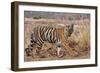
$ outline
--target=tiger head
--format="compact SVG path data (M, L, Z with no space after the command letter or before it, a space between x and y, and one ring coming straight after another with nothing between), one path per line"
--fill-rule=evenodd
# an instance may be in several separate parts
M64 33L66 38L70 37L74 30L74 24L69 24L71 25L66 25L65 29L65 33Z

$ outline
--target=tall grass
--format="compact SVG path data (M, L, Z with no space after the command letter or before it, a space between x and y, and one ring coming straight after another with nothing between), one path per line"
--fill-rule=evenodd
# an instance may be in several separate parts
M90 21L81 21L76 23L79 23L75 25L73 34L72 35L70 39L70 40L74 40L72 41L78 44L77 46L80 47L77 49L84 51L90 49L90 24L88 22ZM87 23L86 24L86 22L87 22Z
M33 28L37 26L43 25L46 24L44 25L54 26L52 27L58 26L55 24L66 24L64 25L69 24L74 24L74 31L71 36L70 38L69 36L67 43L69 44L70 48L73 48L78 51L77 52L81 53L78 55L80 56L75 58L82 58L83 55L86 56L87 59L87 55L90 51L90 21L91 20L87 19L82 20L84 19L80 20L70 20L72 21L68 20L61 20L57 19L59 20L51 19L39 19L25 18L25 39L24 37L25 43L25 49L30 43L30 35L32 31ZM66 58L73 58L70 56L71 55L64 57ZM86 53L84 52L89 51ZM91 56L89 55L88 55L89 57ZM54 56L53 58L55 59ZM81 54L82 52L82 56Z

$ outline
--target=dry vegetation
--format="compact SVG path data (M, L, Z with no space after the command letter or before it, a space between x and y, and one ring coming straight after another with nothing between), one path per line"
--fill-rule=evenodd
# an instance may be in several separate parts
M37 19L29 18L25 18L25 40L24 38L25 42L25 48L27 48L27 47L30 43L30 35L32 31L34 28L34 27L42 25L45 25L43 24L50 26L48 25L56 26L56 24L70 24L74 23L74 31L71 36L71 37L68 38L67 43L70 48L73 48L73 52L71 52L75 54L70 55L69 56L68 51L63 48L62 47L61 53L63 53L62 55L64 56L60 57L57 57L56 54L57 49L54 44L47 43L47 41L44 45L43 43L43 50L41 50L40 55L40 56L35 55L33 56L26 56L26 53L24 58L26 62L27 61L34 61L49 60L57 60L61 59L59 60L64 59L79 59L90 58L90 20L88 19L72 20L71 21L69 20L53 19ZM54 48L48 51L47 49L51 47L52 47ZM36 49L36 47L33 48Z

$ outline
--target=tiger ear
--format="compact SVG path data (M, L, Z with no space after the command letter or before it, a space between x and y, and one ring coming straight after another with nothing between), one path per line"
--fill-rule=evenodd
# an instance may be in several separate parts
M74 26L74 24L71 24L67 27L70 29L72 29Z

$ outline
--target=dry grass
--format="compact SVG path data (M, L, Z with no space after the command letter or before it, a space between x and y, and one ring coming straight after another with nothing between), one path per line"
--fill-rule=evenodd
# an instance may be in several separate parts
M47 57L37 57L37 55L35 55L34 59L31 57L29 57L25 55L25 61L38 61L47 60L51 60L66 59L80 59L89 58L90 56L90 23L89 19L79 20L75 20L69 21L63 20L47 19L39 19L25 18L25 40L24 38L25 42L25 48L27 48L27 47L30 43L30 35L32 31L33 28L34 30L34 27L46 24L46 25L50 26L48 25L56 26L56 24L61 24L59 23L64 24L70 24L74 23L74 31L71 36L71 37L68 38L67 43L71 49L72 48L73 48L73 52L74 51L78 54L74 56L68 54L68 52L64 49L62 49L62 53L64 53L64 56L62 57L53 56L46 51L42 51L44 52L40 55L42 55L42 54L46 56ZM47 45L41 48L46 48L51 47L51 44L45 44ZM49 50L51 51L54 52L58 49L57 48L56 49L54 44L53 50Z

